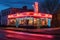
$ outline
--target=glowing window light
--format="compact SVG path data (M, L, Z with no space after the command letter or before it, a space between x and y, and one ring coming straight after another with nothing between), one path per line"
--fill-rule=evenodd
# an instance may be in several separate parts
M34 19L34 22L38 20Z
M45 21L42 21L42 25L45 25Z
M33 22L30 18L29 23L31 26Z
M34 18L34 22L38 21L36 20L38 19Z

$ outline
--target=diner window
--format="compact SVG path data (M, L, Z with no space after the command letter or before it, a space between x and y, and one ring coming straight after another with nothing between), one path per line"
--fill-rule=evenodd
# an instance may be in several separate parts
M41 20L42 27L43 26L47 25L46 24L46 21L43 17Z
M29 25L33 25L33 20L31 19L29 19Z
M37 26L37 20L38 19L34 18L34 26Z
M25 20L19 20L19 24L24 25L25 24Z
M15 25L16 21L16 19L8 19L8 25Z

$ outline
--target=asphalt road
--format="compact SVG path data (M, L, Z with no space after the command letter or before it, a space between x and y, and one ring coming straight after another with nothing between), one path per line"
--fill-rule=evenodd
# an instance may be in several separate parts
M60 35L56 35L44 34L37 34L33 33L35 34L24 32L19 32L11 30L1 30L0 28L0 40L60 40Z

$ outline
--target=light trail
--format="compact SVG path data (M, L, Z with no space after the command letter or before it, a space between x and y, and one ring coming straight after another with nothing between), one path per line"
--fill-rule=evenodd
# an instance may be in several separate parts
M53 35L41 34L34 34L22 32L18 32L9 30L5 30L5 32L13 34L18 34L23 35L34 36L40 37L49 38L54 38L54 36Z

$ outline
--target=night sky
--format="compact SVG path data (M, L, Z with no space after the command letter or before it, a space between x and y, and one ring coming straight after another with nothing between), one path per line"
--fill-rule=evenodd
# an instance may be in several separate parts
M28 9L32 9L33 8L32 4L33 5L35 1L38 1L40 6L39 8L42 8L42 6L41 5L45 3L45 0L0 0L0 11L11 7L16 8L21 8L26 5L28 8ZM58 2L59 5L60 1L60 0ZM56 6L57 6L57 5L56 4ZM41 10L42 10L43 9L41 9Z

